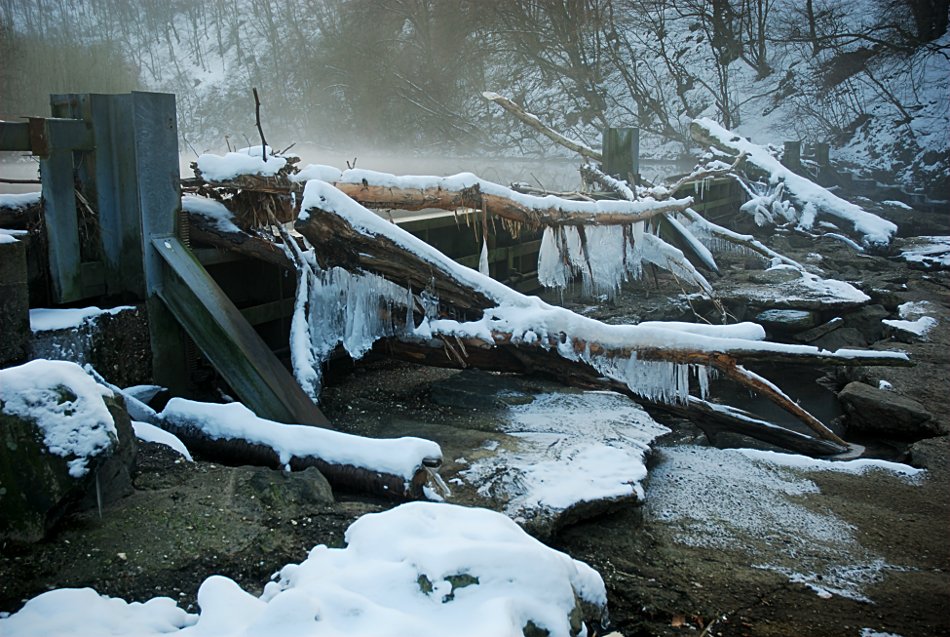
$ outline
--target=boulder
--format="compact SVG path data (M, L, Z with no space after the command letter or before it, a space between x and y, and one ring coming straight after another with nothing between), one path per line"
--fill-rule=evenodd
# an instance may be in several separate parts
M0 540L34 542L43 539L64 515L79 508L103 505L132 492L131 471L135 454L135 438L121 398L94 382L74 363L42 360L0 371L0 511Z
M830 332L811 341L810 344L831 351L835 351L842 348L859 348L866 347L868 343L864 336L858 329L851 327L841 327Z
M868 343L872 343L882 339L884 336L884 326L881 321L890 315L889 311L882 305L878 304L870 304L857 309L847 314L844 318L845 326L856 329L861 333Z
M784 334L798 332L814 327L818 323L819 315L816 311L789 309L771 309L760 312L753 320L760 324L768 330L772 332Z
M879 389L858 381L854 381L845 386L838 395L848 419L848 432L916 440L940 434L940 430L928 411L918 402L887 390Z

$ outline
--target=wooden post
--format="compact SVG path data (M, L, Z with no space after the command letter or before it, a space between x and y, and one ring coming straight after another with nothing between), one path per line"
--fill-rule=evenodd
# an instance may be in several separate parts
M784 151L782 163L788 168L792 170L799 170L801 167L801 141L784 141Z
M636 186L639 181L639 128L635 127L615 128L605 128L602 134L602 147L604 160L603 171L607 174L619 179L627 181L631 186Z
M824 169L830 167L830 148L828 143L815 143L815 160L819 167L819 168Z

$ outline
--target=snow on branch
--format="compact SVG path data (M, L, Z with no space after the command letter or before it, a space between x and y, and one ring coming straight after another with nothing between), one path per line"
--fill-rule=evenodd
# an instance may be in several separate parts
M746 211L759 215L756 220L764 224L779 221L795 222L798 228L805 231L811 230L818 215L825 215L850 224L865 246L886 247L897 232L897 225L835 195L828 190L785 167L764 148L726 129L708 118L693 120L690 129L691 135L695 140L733 156L745 154L746 171L753 171L766 178L768 182L776 191L765 199L751 202Z

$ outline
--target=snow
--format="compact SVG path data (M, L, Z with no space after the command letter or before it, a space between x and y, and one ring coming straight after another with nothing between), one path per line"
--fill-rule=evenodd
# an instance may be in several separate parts
M834 461L812 458L796 454L788 454L769 451L748 449L740 449L736 451L749 458L756 461L770 463L780 466L800 469L807 471L833 471L849 473L859 475L873 469L891 472L903 476L911 477L923 475L924 470L900 463L868 458L843 461Z
M3 229L0 229L0 244L15 243L18 241L13 234Z
M197 160L197 166L205 180L212 182L232 180L241 175L256 175L268 177L275 176L287 163L286 158L270 155L268 156L266 162L261 155L261 146L256 146L236 152L229 152L222 156L209 153L201 154Z
M906 302L898 306L898 313L901 319L885 319L881 322L897 330L909 333L921 338L925 337L932 329L938 325L938 320L926 314L933 309L929 301L920 301L918 302Z
M937 267L950 269L950 236L922 236L912 239L911 246L905 246L900 255L906 262L919 263L927 267Z
M835 195L828 190L786 168L763 147L755 144L722 127L716 122L708 118L700 118L694 121L705 130L724 147L732 149L736 154L747 153L750 162L769 174L770 184L775 185L782 183L790 196L805 208L810 204L814 209L814 214L822 213L851 223L856 231L864 237L866 243L874 245L887 245L896 233L898 227L891 222L866 211L862 208ZM763 211L763 207L757 205L756 210Z
M571 635L570 615L580 601L604 611L607 594L602 578L587 565L540 543L503 515L492 511L419 501L360 518L346 530L346 548L314 547L303 562L284 566L259 598L245 591L230 579L216 574L204 580L197 593L200 614L187 614L164 596L139 604L99 595L89 588L53 590L28 601L20 611L0 621L0 632L8 637L71 636L114 634L150 637L174 632L182 637L210 637L214 635L306 635L314 637L344 635L404 636L519 636L529 621L553 635Z
M906 210L913 210L913 208L907 204L901 201L891 200L886 200L881 202L881 204L895 207L900 208Z
M810 472L833 470L859 474L872 469L889 472L894 478L915 485L920 474L916 469L900 464L866 460L834 462L808 459L797 456L748 450L731 450L685 445L658 450L659 460L651 470L644 509L645 518L671 523L675 542L691 546L745 551L754 566L779 573L793 581L805 584L823 596L835 595L868 602L864 590L882 578L884 571L900 569L862 547L854 528L849 523L808 504L809 499L820 494L820 488L806 475ZM772 556L769 564L754 563L766 551Z
M358 468L394 474L410 481L425 461L441 461L441 449L436 443L418 438L372 439L311 426L284 424L260 418L241 403L217 404L198 402L176 397L170 400L159 416L164 421L181 428L196 427L205 435L218 440L242 440L271 448L277 453L282 464L287 465L293 457L316 457L333 464L350 465Z
M316 179L331 183L339 181L342 176L342 172L338 169L332 166L317 164L309 164L290 176L290 181L298 183L304 183L312 179Z
M235 233L241 231L233 221L234 217L233 213L221 202L209 198L186 194L182 196L182 210L189 213L199 215L204 217L211 221L216 228L223 232L230 232Z
M162 444L169 447L181 455L190 462L194 460L182 441L175 435L147 422L132 421L132 425L136 438L145 442Z
M135 310L135 306L120 306L108 309L101 309L94 306L83 308L31 308L29 312L31 331L36 332L71 329L76 329L84 324L93 322L102 315L115 315L124 311Z
M0 208L5 209L20 210L24 210L29 207L40 204L42 197L42 192L33 192L17 194L10 194L0 193Z
M611 392L541 393L532 403L510 407L502 417L501 431L517 439L516 449L497 448L496 453L473 462L460 475L484 497L490 497L504 503L504 511L515 520L550 516L584 502L632 497L643 500L643 483L647 475L646 458L655 439L669 432L667 428L655 422L643 409L623 395Z
M604 214L636 216L646 214L658 208L666 208L672 205L690 205L693 201L691 197L661 201L648 197L635 201L617 200L577 201L552 195L538 196L522 193L497 183L482 179L469 172L459 173L451 176L397 175L365 169L349 169L344 171L338 181L344 184L363 184L394 189L460 191L477 187L482 194L496 196L511 200L528 210L539 211L567 211L593 215Z
M883 323L895 329L912 334L918 337L925 337L932 329L938 325L938 320L928 316L924 316L915 320L889 319L882 319Z
M114 447L117 441L117 433L113 419L102 398L114 395L109 389L96 383L76 363L38 359L21 365L0 370L0 403L4 412L35 422L43 434L44 443L50 453L67 459L70 475L76 479L87 475L89 460Z

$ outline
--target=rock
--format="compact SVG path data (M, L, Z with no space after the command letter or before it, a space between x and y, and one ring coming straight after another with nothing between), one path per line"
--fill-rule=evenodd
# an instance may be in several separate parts
M253 499L266 510L281 510L285 516L301 515L319 506L333 504L334 498L330 484L317 468L310 467L298 472L289 472L262 467L246 465L234 468L233 479L234 488L232 498L235 508L245 508Z
M909 460L913 465L944 476L950 471L950 436L940 436L915 442L908 448Z
M794 333L814 327L818 323L819 317L818 313L814 311L790 309L774 309L760 312L753 321L759 323L769 331L780 333Z
M102 397L114 424L116 434L110 433L109 445L87 458L84 473L77 472L74 456L61 456L49 451L36 417L16 413L0 400L0 508L4 513L0 518L0 539L22 542L35 542L43 539L63 516L74 510L108 504L132 491L131 470L135 455L135 438L121 398ZM61 405L66 405L65 412L80 403L71 389L60 384ZM79 419L81 413L70 415Z
M823 349L833 351L843 348L855 348L866 347L868 344L864 336L859 330L849 327L841 327L812 341L811 344Z
M27 268L25 243L17 240L6 242L0 240L0 333L3 337L0 341L0 365L8 365L23 360L27 353L30 335L29 318L29 293L27 281Z
M845 386L838 396L848 417L848 433L873 434L905 439L919 439L939 435L939 428L932 418L930 413L918 402L887 390L879 389L858 381L854 381Z
M795 335L794 339L803 343L811 343L825 335L843 326L844 320L839 317L835 317L830 320L822 324Z
M856 329L861 332L868 343L872 343L882 339L884 336L884 326L881 321L889 316L889 312L883 305L877 304L872 304L860 308L847 314L844 318L845 326Z

